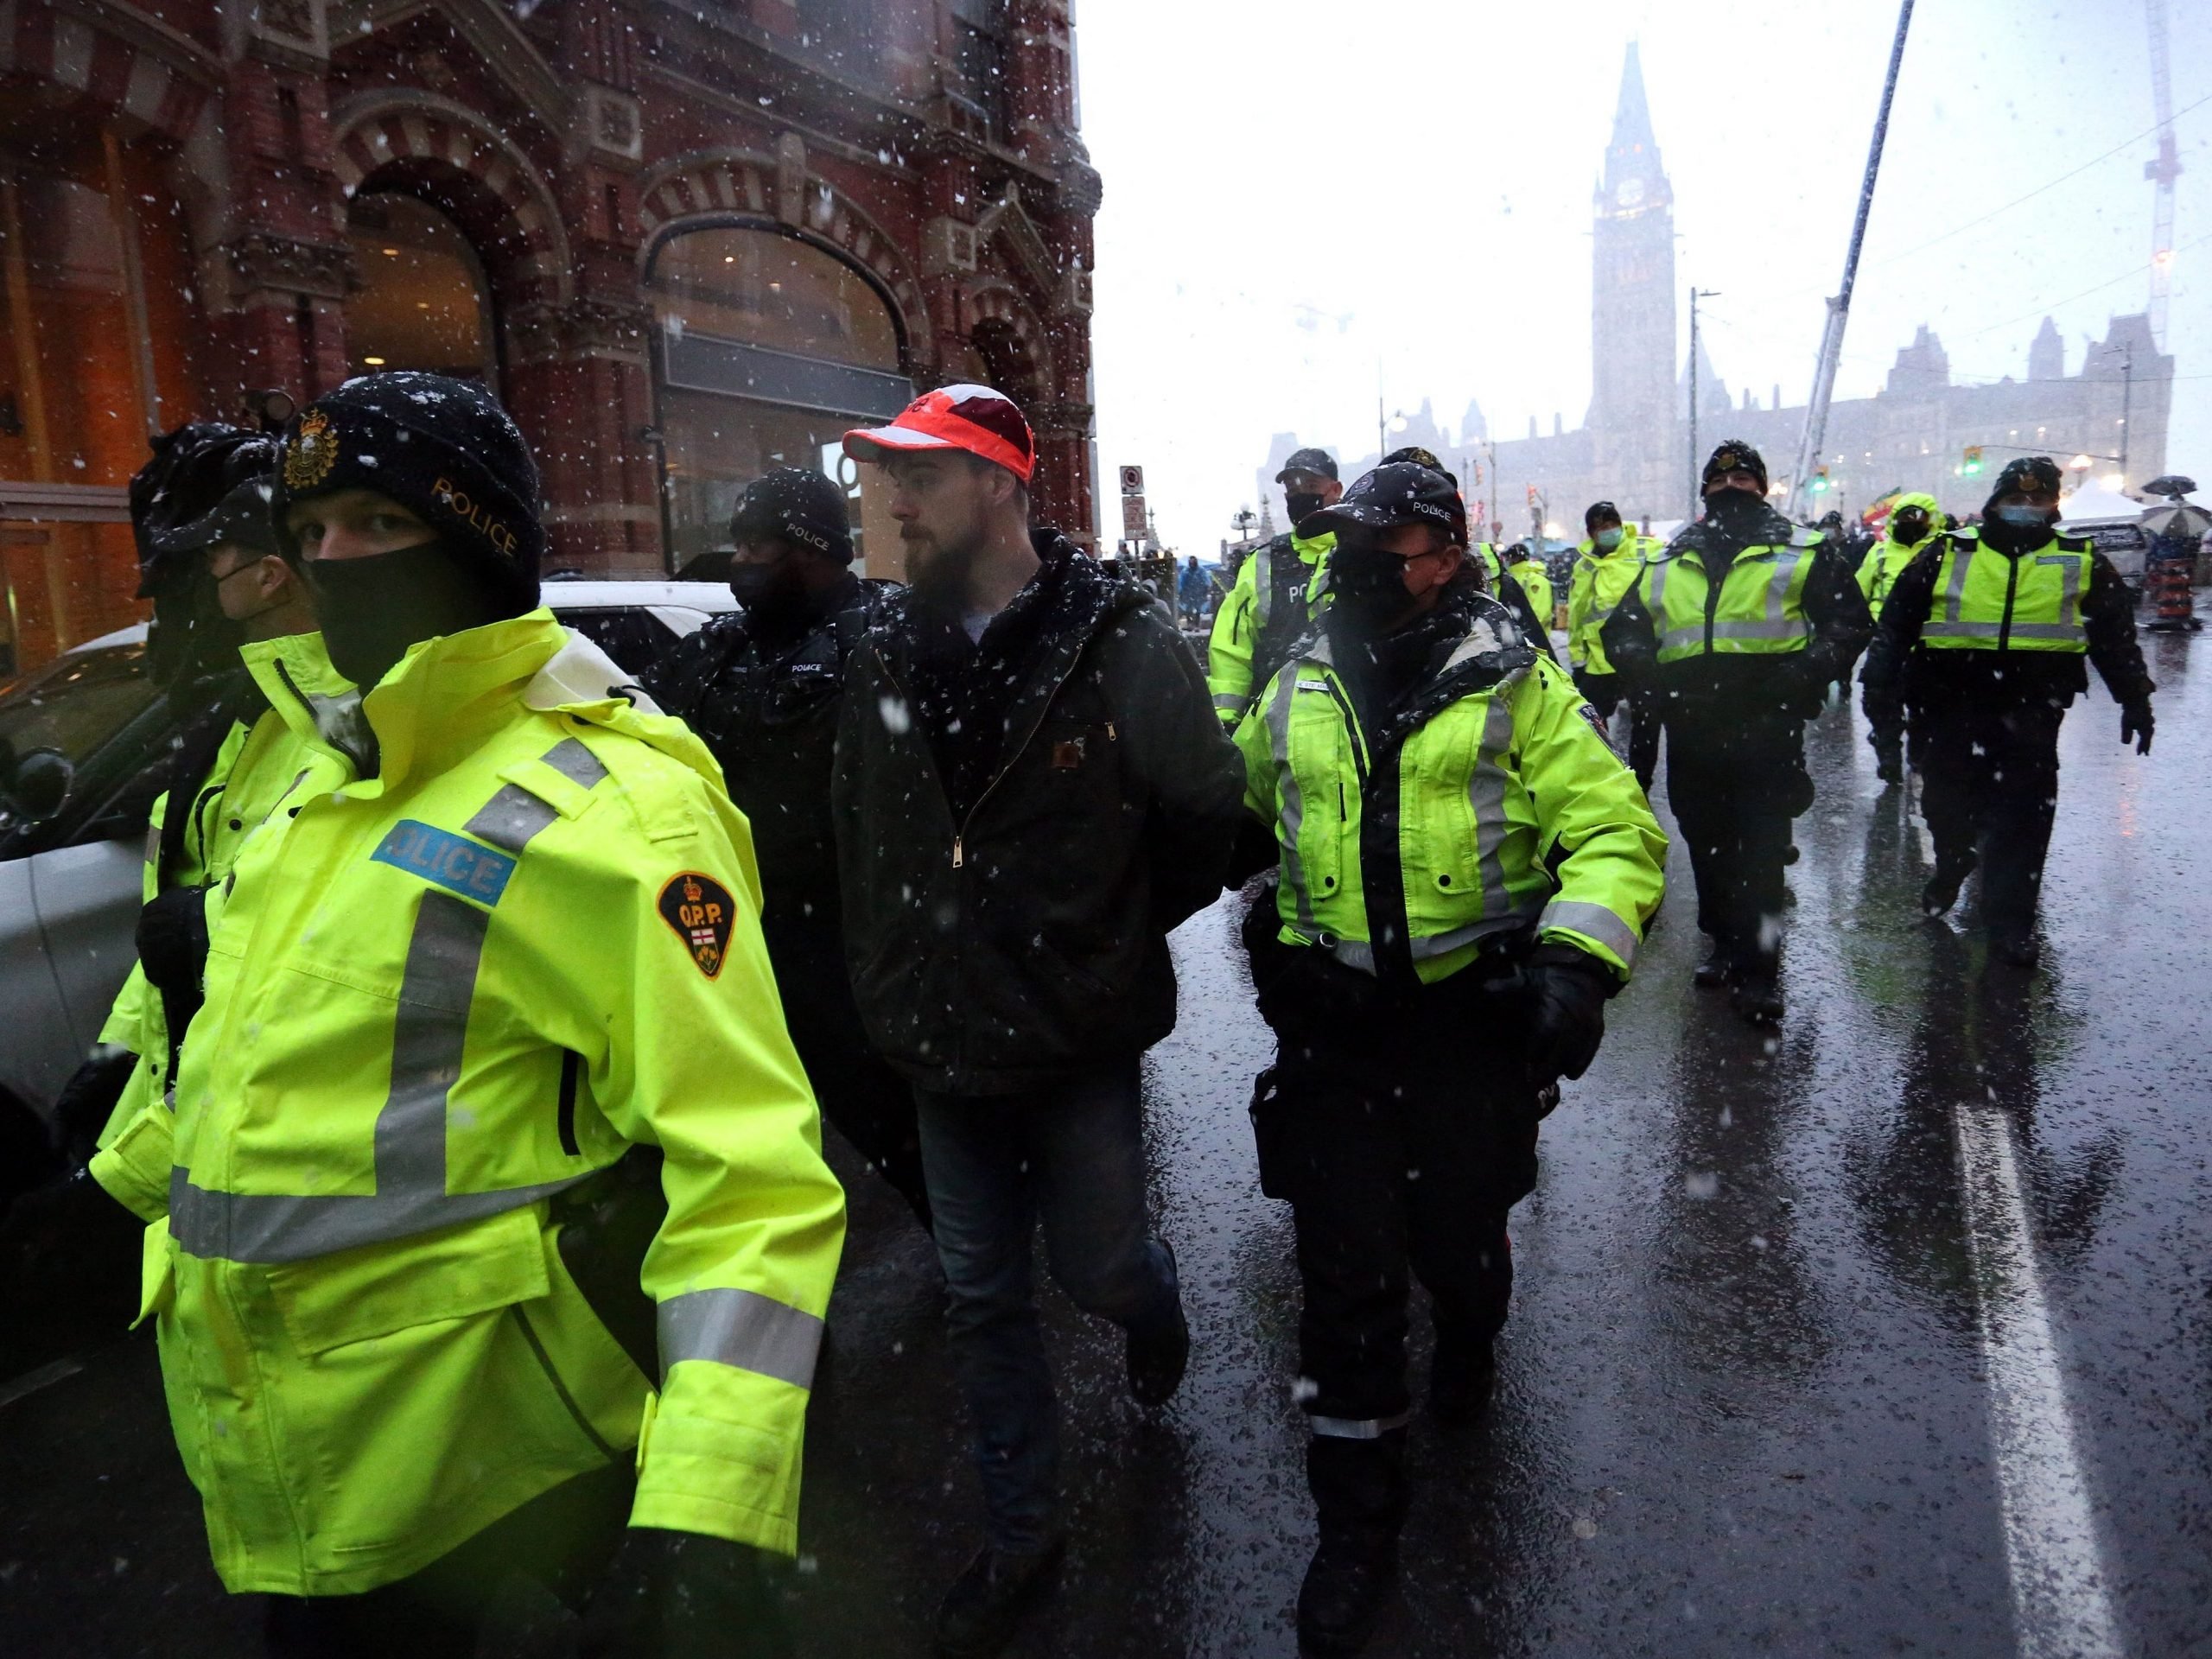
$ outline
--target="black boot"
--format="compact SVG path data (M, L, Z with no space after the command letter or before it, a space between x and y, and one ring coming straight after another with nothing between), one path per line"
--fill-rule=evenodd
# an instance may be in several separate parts
M1705 959L1700 963L1694 974L1694 984L1701 988L1724 988L1732 982L1737 972L1735 952L1726 944L1716 941Z
M1489 1338L1459 1337L1439 1327L1432 1365L1429 1406L1439 1422L1454 1427L1468 1424L1484 1414L1494 1393L1497 1373L1493 1341Z
M987 1547L977 1554L944 1596L937 1615L936 1650L941 1659L984 1659L999 1652L1012 1637L1030 1605L1050 1587L1063 1558L1065 1541L1056 1537L1038 1551L1015 1554Z
M1298 1605L1298 1635L1302 1653L1317 1656L1359 1654L1375 1631L1396 1579L1398 1537L1407 1503L1402 1427L1367 1441L1317 1435L1308 1445L1308 1477L1319 1514L1319 1542L1302 1582Z
M1126 1348L1127 1376L1131 1395L1141 1407L1150 1409L1164 1405L1175 1393L1186 1370L1191 1345L1190 1332L1179 1297L1172 1319L1145 1329L1128 1332ZM1167 1253L1171 1280L1175 1276L1173 1251L1163 1239L1160 1248Z

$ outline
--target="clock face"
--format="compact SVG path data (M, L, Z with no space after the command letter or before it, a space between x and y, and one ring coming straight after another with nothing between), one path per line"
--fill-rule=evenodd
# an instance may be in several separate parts
M1622 182L1617 191L1617 204L1624 209L1635 207L1643 200L1646 188L1641 180L1631 178Z

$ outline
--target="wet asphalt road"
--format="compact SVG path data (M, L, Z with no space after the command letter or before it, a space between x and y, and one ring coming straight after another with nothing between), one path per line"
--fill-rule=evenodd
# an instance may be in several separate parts
M1676 889L1595 1067L1546 1128L1540 1188L1515 1213L1517 1291L1491 1418L1455 1440L1418 1415L1403 1596L1371 1651L1378 1655L2063 1655L2212 1656L2212 901L2194 850L2212 806L2212 641L2149 640L2162 728L2151 760L2124 753L2101 690L2071 713L2038 974L1991 965L1970 930L1922 923L1913 901L1928 868L1921 831L1877 781L1854 715L1832 710L1808 734L1820 800L1799 825L1783 1028L1765 1039L1688 983L1697 949L1684 856L1673 857ZM1069 1437L1070 1559L1059 1592L1014 1648L1020 1656L1289 1656L1294 1591L1313 1539L1293 1405L1296 1296L1287 1209L1260 1198L1243 1105L1269 1039L1249 1005L1230 899L1178 935L1183 1024L1147 1060L1158 1217L1179 1251L1198 1348L1183 1393L1150 1421L1123 1394L1118 1338L1047 1297ZM930 1609L976 1542L980 1515L942 1351L934 1262L894 1198L851 1173L855 1222L832 1322L835 1353L810 1435L804 1556L791 1599L805 1653L866 1656L925 1652ZM207 1570L195 1506L168 1441L149 1343L113 1339L72 1349L79 1370L0 1405L0 1648L12 1655L251 1653L250 1611L225 1602ZM560 1652L565 1627L521 1602L501 1652ZM0 1380L51 1357L61 1334L0 1335ZM1961 1142L2000 1185L1967 1190Z

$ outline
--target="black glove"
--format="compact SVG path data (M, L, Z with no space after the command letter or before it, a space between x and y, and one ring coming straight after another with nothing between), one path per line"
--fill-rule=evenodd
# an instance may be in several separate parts
M2120 731L2123 746L2133 741L2139 754L2147 755L2151 752L2155 723L2151 704L2145 702L2123 706Z
M99 1044L64 1084L54 1103L56 1134L63 1154L72 1165L87 1164L137 1064L139 1057L121 1045Z
M1532 1082L1541 1089L1563 1077L1571 1079L1581 1077L1595 1057L1604 1033L1604 1007L1619 983L1599 960L1569 945L1542 945L1534 952L1522 970L1529 989L1529 1019L1524 1059Z
M81 1334L116 1335L128 1325L138 1307L144 1224L79 1166L64 1178L22 1195L7 1211L0 1234L0 1325L42 1326L67 1342Z
M792 1651L790 1635L761 1551L707 1535L647 1528L631 1528L586 1612L581 1659L785 1659Z

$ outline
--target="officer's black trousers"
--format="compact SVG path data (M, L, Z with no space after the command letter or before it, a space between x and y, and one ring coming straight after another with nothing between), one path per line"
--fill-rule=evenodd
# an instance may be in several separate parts
M1614 711L1624 699L1628 702L1629 718L1628 760L1641 785L1649 791L1660 754L1662 720L1649 698L1630 693L1619 674L1579 671L1575 675L1576 684L1601 721L1609 726Z
M622 1463L569 1480L518 1508L408 1579L359 1594L308 1598L269 1596L264 1624L265 1650L271 1659L473 1659L498 1599L516 1575L528 1579L571 1608L580 1611L626 1533L635 1476L626 1459Z
M2000 932L2024 932L2033 926L2042 874L2055 816L2059 767L2056 744L2064 709L2045 700L1999 708L1915 711L1910 726L1911 758L1922 779L1922 802L1941 875L1961 878L1979 862L1982 871L1982 913L1989 926Z
M1698 925L1736 963L1748 969L1771 973L1778 963L1786 867L1793 819L1810 804L1814 791L1803 763L1801 726L1790 721L1747 733L1739 728L1719 736L1670 723L1668 728L1668 798L1691 859L1698 902Z
M791 1037L817 1098L823 1118L906 1199L926 1230L931 1224L922 1166L916 1105L912 1085L871 1050L853 996L835 926L772 925L764 923L764 933Z
M1278 1034L1278 1059L1255 1095L1263 1189L1293 1203L1301 1287L1300 1370L1310 1387L1303 1403L1322 1436L1379 1433L1409 1409L1405 1355L1411 1277L1417 1275L1432 1297L1440 1345L1484 1344L1504 1325L1513 1276L1505 1226L1510 1208L1533 1188L1536 1172L1535 1095L1525 1084L1511 1015L1476 983L1471 970L1408 995L1395 1006L1360 1005L1375 982L1303 950L1262 990L1261 1007Z

